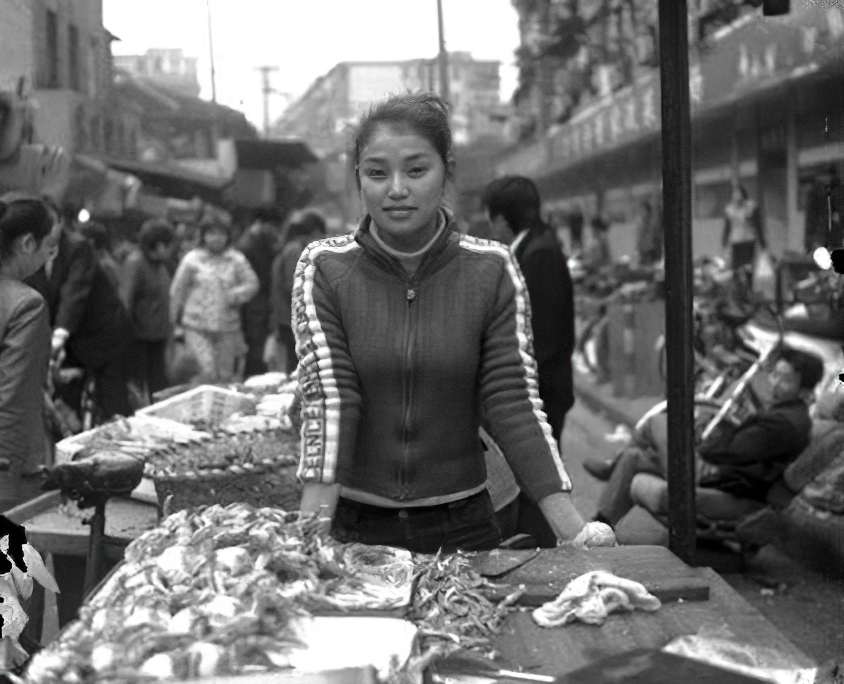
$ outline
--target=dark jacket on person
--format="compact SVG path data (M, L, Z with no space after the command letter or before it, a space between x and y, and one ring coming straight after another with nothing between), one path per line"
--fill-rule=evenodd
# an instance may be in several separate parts
M571 487L549 427L541 413L531 341L530 308L524 283L514 259L503 245L458 234L451 221L425 256L414 277L409 278L400 261L382 251L371 235L368 215L354 235L323 239L308 245L297 266L293 297L303 421L300 478L306 482L337 483L401 503L452 495L484 486L486 477L484 456L478 436L481 424L495 440L527 495L535 500Z
M0 280L0 456L12 462L12 473L33 472L40 465L45 464L47 449L47 436L44 417L44 394L50 357L51 333L46 305L42 297L30 287L19 281L4 278Z
M801 398L775 404L766 411L762 411L737 428L724 423L709 440L698 446L697 451L706 462L717 466L716 470L702 478L699 485L713 487L740 497L764 500L771 486L809 443L812 424L807 404Z
M131 339L129 321L116 290L100 265L93 248L84 238L65 229L61 235L58 248L49 279L43 267L25 281L43 296L48 306L52 328L64 328L70 333L67 344L68 350L79 363L91 368L101 367L124 352Z
M538 226L530 229L516 247L515 254L526 283L530 301L534 350L539 372L539 394L544 404L548 419L557 434L561 431L564 416L574 403L572 368L572 355L574 347L574 312L573 287L565 256L553 230L546 226Z
M271 314L270 325L272 330L277 331L280 327L289 327L291 323L291 304L295 272L298 261L307 243L306 238L297 238L289 241L276 256L272 265L271 306Z
M165 263L152 263L143 253L141 249L137 249L128 255L123 265L120 292L120 297L131 322L134 339L144 341L162 341L168 338L170 331L169 302L171 278Z

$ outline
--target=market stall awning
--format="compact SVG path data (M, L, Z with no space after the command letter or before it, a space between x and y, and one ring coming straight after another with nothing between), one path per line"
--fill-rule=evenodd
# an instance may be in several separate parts
M125 208L134 204L141 185L140 179L129 173L115 170L96 158L80 154L73 157L69 175L69 182L63 197L63 202L70 205L84 206L96 217L110 217L121 216Z
M103 161L112 168L131 173L139 178L147 186L158 190L160 194L180 199L190 199L196 196L211 202L220 201L222 192L232 183L231 177L206 174L198 172L172 162L147 162L109 158Z
M303 140L255 140L241 139L234 141L237 157L238 169L257 169L270 170L280 167L298 167L308 163L318 162L318 157Z

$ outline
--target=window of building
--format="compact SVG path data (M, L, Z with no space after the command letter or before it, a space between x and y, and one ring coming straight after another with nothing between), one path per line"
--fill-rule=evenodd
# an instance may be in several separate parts
M52 88L58 88L60 84L59 81L59 64L58 41L58 20L57 15L54 11L47 10L46 15L46 27L47 81L47 87Z
M79 31L77 26L70 24L68 31L68 57L69 79L69 84L72 89L76 90L80 90L79 57Z

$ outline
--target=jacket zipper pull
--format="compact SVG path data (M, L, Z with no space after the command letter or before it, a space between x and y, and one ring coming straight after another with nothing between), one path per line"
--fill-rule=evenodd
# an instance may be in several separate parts
M409 303L415 300L416 296L416 290L414 289L408 289L407 292L407 297L408 303Z

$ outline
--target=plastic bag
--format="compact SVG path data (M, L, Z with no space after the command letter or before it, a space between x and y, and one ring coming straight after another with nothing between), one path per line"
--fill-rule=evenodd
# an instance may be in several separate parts
M767 250L760 250L757 254L755 261L753 275L753 292L769 301L773 301L776 297L776 275L773 260L770 254Z
M201 368L193 352L187 346L183 337L175 337L168 342L166 353L166 368L168 381L173 385L190 384L201 372Z

